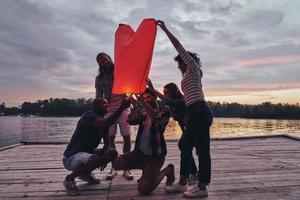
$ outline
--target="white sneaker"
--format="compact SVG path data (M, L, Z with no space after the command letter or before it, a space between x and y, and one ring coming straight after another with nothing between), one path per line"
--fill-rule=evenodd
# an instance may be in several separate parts
M168 193L180 193L184 192L188 190L188 188L187 184L185 185L180 185L179 182L176 183L172 185L168 186L165 187L165 191Z
M107 180L112 180L117 174L116 170L112 168L108 175L106 177Z
M207 189L203 190L199 190L201 189L197 186L199 185L197 185L195 186L189 190L185 192L184 191L183 197L190 198L203 198L208 197L208 193Z
M127 180L133 180L134 178L129 170L124 170L123 175Z

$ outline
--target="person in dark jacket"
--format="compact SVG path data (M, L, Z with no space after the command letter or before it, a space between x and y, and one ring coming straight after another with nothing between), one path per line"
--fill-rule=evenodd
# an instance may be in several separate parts
M138 182L138 190L141 194L148 195L157 187L165 176L167 177L166 185L171 185L175 181L174 170L174 165L170 164L162 170L161 169L164 164L167 151L164 135L165 128L168 122L169 118L168 110L160 109L157 106L155 94L151 90L147 88L139 101L144 107L137 115L134 120L129 118L128 122L133 125L139 125L135 146L134 150L128 153L123 154L112 161L113 168L118 170L125 169L139 169L143 170L142 175Z
M118 110L108 118L104 118L104 115L109 111L108 106L108 101L102 97L94 99L93 104L92 111L87 112L82 115L78 122L74 133L64 153L63 160L63 164L66 169L73 172L67 175L63 183L66 190L67 194L72 195L78 195L79 191L75 183L75 178L79 178L91 184L97 184L101 182L90 174L94 169L99 168L103 170L110 161L117 156L116 150L112 149L96 149L100 143L102 138L108 134L108 129L117 119L124 109L128 108L130 106L130 102L124 99L121 104Z
M194 144L189 144L185 146L189 148L190 153L195 145L198 154L199 166L199 177L197 185L184 193L184 197L191 198L203 198L208 196L207 186L211 181L211 167L210 144L210 130L213 120L213 116L211 110L205 101L204 94L202 87L202 83L203 71L202 73L200 58L194 53L186 51L180 42L168 29L163 21L157 19L157 25L163 30L178 53L175 59L182 74L181 86L184 96L186 107L185 123L189 134Z

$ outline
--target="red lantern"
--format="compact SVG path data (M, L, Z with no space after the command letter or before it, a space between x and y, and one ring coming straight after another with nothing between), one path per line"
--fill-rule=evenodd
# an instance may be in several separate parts
M133 93L138 94L143 93L146 87L146 79L149 74L152 58L157 28L155 19L144 19L135 32L133 30L129 25L121 24L118 28L115 34L115 38L114 61L115 59L114 77L113 94L131 94Z

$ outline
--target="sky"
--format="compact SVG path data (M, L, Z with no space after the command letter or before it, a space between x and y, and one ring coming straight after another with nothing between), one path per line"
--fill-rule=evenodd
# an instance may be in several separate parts
M50 98L93 98L95 94L94 81L98 68L95 57L100 52L107 52L113 59L114 49L114 34L119 24L130 24L135 31L144 18L152 18L164 20L167 27L180 41L187 50L197 52L200 56L204 75L202 81L205 98L210 101L233 102L255 104L267 101L274 103L300 103L300 0L256 0L251 1L241 0L134 0L34 0L0 0L0 103L5 102L7 106L17 106L26 101L32 102ZM151 68L150 76L156 88L162 89L165 84L172 82L180 85L181 75L173 59L177 53L162 30L158 28Z

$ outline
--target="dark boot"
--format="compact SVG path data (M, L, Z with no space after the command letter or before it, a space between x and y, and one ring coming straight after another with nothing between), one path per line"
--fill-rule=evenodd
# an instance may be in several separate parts
M100 168L101 171L104 170L104 169L109 162L110 162L118 156L118 152L114 149L106 149L108 150L100 149L96 149L95 151L95 155L97 155L99 160L99 166L97 168L101 167Z
M109 150L97 149L93 155L88 159L86 163L83 163L79 165L73 170L71 174L67 175L66 180L70 181L74 181L76 177L80 176L81 175L86 175L91 174L89 173L95 169L100 168L101 168L102 171L110 161L111 162L114 158L116 158L118 154L116 150L112 149Z

